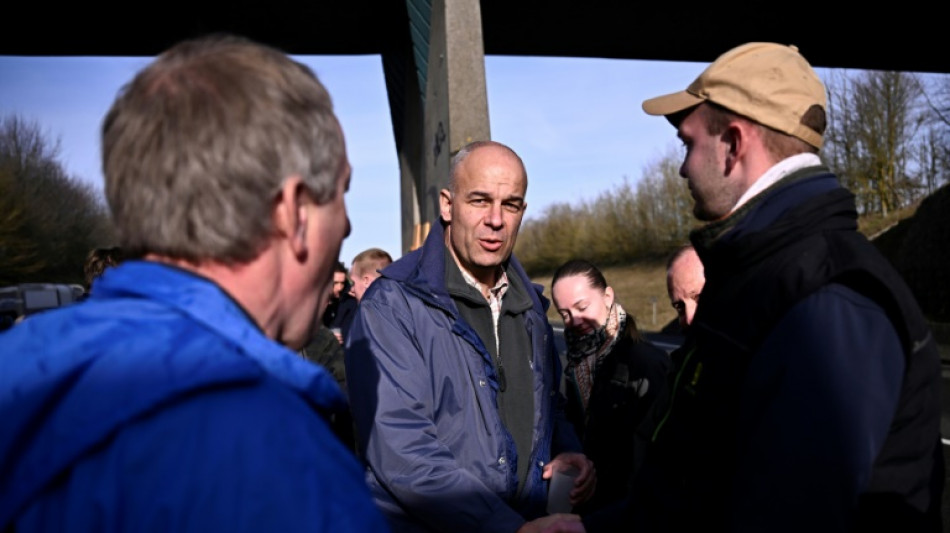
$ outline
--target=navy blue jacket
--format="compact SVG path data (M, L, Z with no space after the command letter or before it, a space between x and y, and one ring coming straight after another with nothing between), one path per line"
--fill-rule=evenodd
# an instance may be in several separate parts
M813 166L785 177L730 217L690 235L704 265L707 282L677 367L670 399L649 437L652 441L635 482L626 516L618 523L637 531L866 531L871 530L940 531L941 489L944 475L939 433L940 366L936 347L911 293L890 265L857 230L854 199L825 168ZM590 532L612 530L619 525L600 516L584 518Z
M515 271L530 294L534 306L522 315L533 349L531 356L536 412L531 456L519 458L511 435L501 422L497 404L498 383L491 357L471 326L464 322L445 286L445 249L443 228L437 223L422 246L384 269L361 300L345 352L347 377L359 448L369 467L368 477L373 495L396 531L485 531L514 532L525 520L544 515L547 485L541 476L543 467L557 453L582 449L563 413L563 397L558 391L561 369L540 286L532 284L514 257L510 259L509 272ZM518 488L518 461L531 461L526 486Z

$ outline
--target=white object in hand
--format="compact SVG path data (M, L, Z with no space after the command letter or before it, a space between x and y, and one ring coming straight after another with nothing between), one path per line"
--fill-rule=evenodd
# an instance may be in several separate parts
M563 513L569 513L573 510L570 501L570 493L574 487L575 480L579 473L578 468L571 466L567 466L560 470L555 470L550 481L548 494L547 509L548 514Z

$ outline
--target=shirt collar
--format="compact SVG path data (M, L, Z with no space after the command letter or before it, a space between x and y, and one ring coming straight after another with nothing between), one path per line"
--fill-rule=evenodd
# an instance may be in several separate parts
M751 199L762 192L785 176L799 169L814 166L821 165L821 161L818 155L811 153L802 153L787 158L777 163L770 168L756 181L752 185L740 198L732 210L734 212Z
M507 273L501 266L498 267L500 274L499 278L494 287L489 288L475 279L467 270L459 265L459 269L466 283L477 290L481 295L491 294L500 300L507 291L509 284Z

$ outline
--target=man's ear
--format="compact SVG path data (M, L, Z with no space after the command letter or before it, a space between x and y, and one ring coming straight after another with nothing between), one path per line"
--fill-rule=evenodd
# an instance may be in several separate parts
M275 228L291 249L294 255L299 258L305 258L308 252L307 245L307 235L309 214L308 207L310 200L305 187L299 176L291 176L284 181L275 200L274 215Z
M451 221L451 207L453 200L451 192L447 189L441 189L439 198L440 204L440 211L441 217L445 222L450 223Z
M741 156L744 149L746 149L747 140L745 136L746 132L740 123L736 121L732 121L726 128L722 134L721 138L723 143L726 147L724 174L728 176L735 168Z

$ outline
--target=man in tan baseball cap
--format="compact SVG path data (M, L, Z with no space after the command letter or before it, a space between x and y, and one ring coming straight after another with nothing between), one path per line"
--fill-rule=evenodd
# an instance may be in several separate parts
M696 204L693 212L700 220L709 221L724 217L787 172L783 170L767 175L765 171L778 161L801 154L791 165L797 167L820 165L818 154L826 124L826 101L824 85L795 46L756 42L740 46L723 54L702 73L686 90L646 100L642 107L648 114L664 116L680 130L679 135L689 150L681 172L687 178ZM721 158L728 179L718 180L707 179L706 174L713 169L704 165L705 157ZM692 136L693 125L701 125L708 135ZM766 180L754 185L763 174ZM732 151L732 149L757 148L752 150ZM757 141L756 147L747 143L753 140Z
M817 156L825 129L825 89L815 72L794 46L750 42L721 55L686 90L644 101L645 112L668 118L686 148L681 171L695 200L694 215L707 224L689 235L703 265L706 279L669 392L647 433L649 444L622 514L603 512L583 517L587 532L627 530L651 531L941 531L941 500L944 470L940 433L940 358L917 303L900 276L857 229L854 197Z

